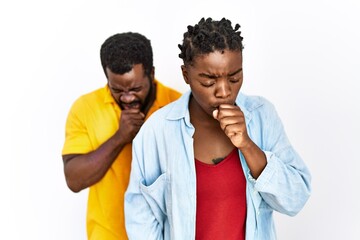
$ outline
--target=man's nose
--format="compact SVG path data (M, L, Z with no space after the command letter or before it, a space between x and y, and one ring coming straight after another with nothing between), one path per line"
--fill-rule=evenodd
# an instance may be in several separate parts
M129 92L123 92L120 97L120 101L126 103L130 103L135 100L135 95Z

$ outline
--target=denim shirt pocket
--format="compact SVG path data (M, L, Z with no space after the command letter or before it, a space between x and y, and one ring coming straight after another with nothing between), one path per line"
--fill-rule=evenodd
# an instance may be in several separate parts
M165 199L168 194L169 184L169 180L166 173L162 173L151 185L147 186L142 183L140 183L140 190L151 209L154 214L155 217L159 223L163 226L163 224L166 218L167 214L166 203Z

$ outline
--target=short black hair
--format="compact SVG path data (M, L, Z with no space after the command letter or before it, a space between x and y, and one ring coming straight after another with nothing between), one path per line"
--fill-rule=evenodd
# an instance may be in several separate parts
M100 53L101 63L106 76L107 76L106 69L107 67L114 73L119 74L123 74L128 72L132 69L134 64L142 64L144 68L146 75L150 77L153 67L153 54L150 40L141 34L133 32L127 32L123 33L119 33L112 36L105 40L101 47Z
M223 18L219 21L216 21L211 18L202 18L199 22L193 26L190 25L187 27L188 31L184 33L183 38L183 43L178 45L181 51L179 55L180 58L183 59L184 64L191 64L194 58L198 55L207 54L216 51L221 51L227 49L234 51L242 51L243 49L241 31L238 31L241 25L237 24L233 28L230 20Z

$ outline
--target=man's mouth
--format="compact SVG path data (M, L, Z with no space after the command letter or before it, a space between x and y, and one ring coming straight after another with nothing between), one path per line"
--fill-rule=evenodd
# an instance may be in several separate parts
M126 103L121 103L122 108L125 110L132 109L140 109L141 107L141 103L138 101L134 101L136 102Z

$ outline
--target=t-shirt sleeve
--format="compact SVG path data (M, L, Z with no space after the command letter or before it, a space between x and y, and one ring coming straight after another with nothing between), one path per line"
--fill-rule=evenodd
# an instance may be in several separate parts
M62 151L62 155L71 154L84 154L92 151L92 145L90 140L86 123L86 106L84 106L84 103L80 97L73 105L70 110L66 121L65 132L65 142Z

